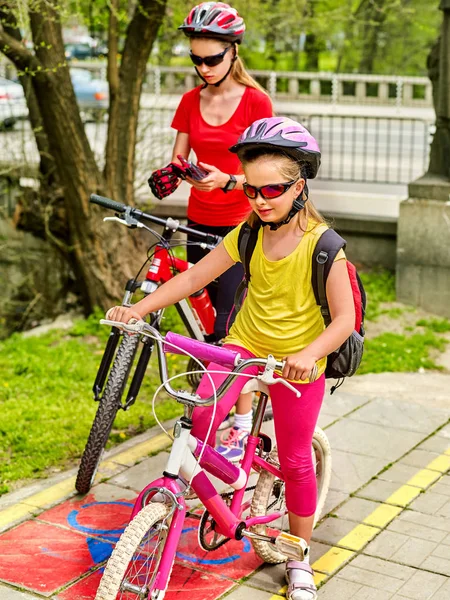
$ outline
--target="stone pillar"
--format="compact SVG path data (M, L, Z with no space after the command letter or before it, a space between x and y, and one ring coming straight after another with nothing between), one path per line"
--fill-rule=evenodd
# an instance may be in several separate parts
M441 0L439 8L443 11L444 16L440 39L433 49L428 59L429 75L433 83L433 95L436 112L436 132L432 143L430 163L427 175L409 184L409 199L400 204L397 245L397 297L401 301L419 306L429 311L450 318L450 57L450 0Z
M409 198L401 203L398 225L397 246L397 266L396 273L397 299L402 302L420 307L430 312L450 318L450 181L446 181L438 176L428 174L409 185Z

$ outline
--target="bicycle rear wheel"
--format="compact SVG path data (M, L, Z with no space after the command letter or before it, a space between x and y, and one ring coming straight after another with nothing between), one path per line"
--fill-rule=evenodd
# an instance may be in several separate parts
M89 435L81 460L75 484L76 490L82 494L87 493L93 484L98 467L112 428L117 412L120 408L121 398L127 382L140 339L138 335L124 334L107 381L104 394L99 401L99 405Z
M252 499L251 516L262 516L270 512L285 510L285 493L284 482L267 471L261 470ZM313 462L315 466L318 498L314 524L319 520L324 506L331 479L331 449L325 433L317 427L314 433L312 445ZM252 540L253 547L257 555L265 562L274 564L285 562L288 557L277 550L273 544L259 540ZM273 532L289 529L287 516L269 525L258 525L252 528L255 533L265 534L267 529ZM277 449L275 447L270 454L270 462L279 466Z
M167 520L170 510L170 506L160 503L148 503L134 518L129 524L120 538L106 566L94 600L146 600L158 574L161 559L170 525ZM163 600L165 594L165 590L154 590L151 598L155 600Z

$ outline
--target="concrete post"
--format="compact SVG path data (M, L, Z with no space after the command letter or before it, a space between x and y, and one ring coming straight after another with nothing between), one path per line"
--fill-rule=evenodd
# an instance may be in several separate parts
M311 99L319 99L320 97L321 89L320 80L316 79L310 81L310 91Z
M356 81L355 101L364 104L366 99L366 83L362 81Z
M389 97L389 84L386 82L380 82L378 86L378 98L383 104L388 103Z
M296 77L290 77L288 81L288 92L289 96L293 98L297 98L298 94L299 87L298 80Z

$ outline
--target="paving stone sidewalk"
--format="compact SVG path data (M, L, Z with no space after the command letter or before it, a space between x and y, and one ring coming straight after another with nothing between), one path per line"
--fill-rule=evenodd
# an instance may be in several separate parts
M333 474L323 519L315 529L312 546L312 561L320 587L319 600L450 600L450 375L428 374L386 374L355 377L333 395L326 397L319 422L332 444ZM105 560L130 514L132 502L145 482L159 475L167 457L167 451L139 461L133 454L133 443L127 443L128 458L119 462L110 456L101 474L102 482L95 485L88 497L75 496L69 489L64 497L39 507L27 502L28 497L56 481L36 485L0 499L0 522L3 509L12 509L19 503L28 508L17 521L3 526L4 532L0 536L0 600L29 600L43 597L61 600L93 600ZM194 523L188 523L166 600L173 600L186 593L195 594L196 600L214 600L226 597L230 600L274 600L284 597L284 566L264 566L248 547L239 542L229 543L216 553L198 553ZM56 480L64 485L66 474ZM134 443L150 438L154 431Z

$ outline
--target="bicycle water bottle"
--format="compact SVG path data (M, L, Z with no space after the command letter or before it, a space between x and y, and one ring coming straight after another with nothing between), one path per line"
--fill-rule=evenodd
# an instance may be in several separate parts
M195 317L203 334L206 335L214 334L215 310L212 304L208 291L204 288L189 297L192 309Z

